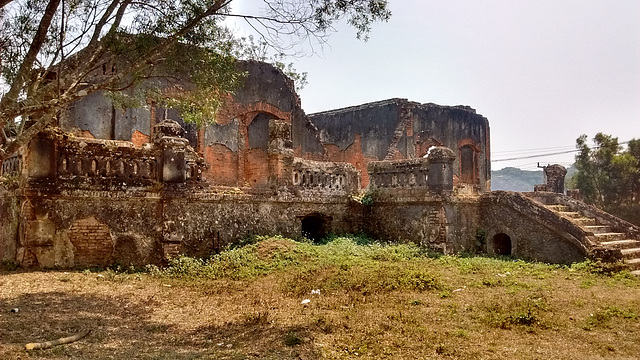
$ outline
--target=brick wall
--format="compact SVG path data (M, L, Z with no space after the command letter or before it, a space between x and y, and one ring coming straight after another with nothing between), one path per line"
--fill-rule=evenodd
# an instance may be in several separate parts
M324 145L327 155L325 161L338 162L346 162L355 166L361 176L361 185L363 188L367 186L369 182L369 177L367 171L367 164L371 161L375 161L379 159L365 157L365 156L362 150L361 138L360 134L356 134L354 142L342 152L338 146L331 144L326 144Z
M137 130L135 130L132 135L131 141L133 142L134 146L139 148L140 147L144 144L150 142L150 137L141 132Z
M217 185L238 186L238 154L222 144L215 144L205 147L204 155L206 163L209 165L205 177L212 183Z
M71 227L68 234L69 239L75 248L74 255L74 262L76 266L107 265L113 252L114 246L110 231L106 225L101 223L93 217L82 219L75 222Z
M269 176L269 167L267 155L264 150L256 148L246 151L245 156L244 181L251 186L267 185Z

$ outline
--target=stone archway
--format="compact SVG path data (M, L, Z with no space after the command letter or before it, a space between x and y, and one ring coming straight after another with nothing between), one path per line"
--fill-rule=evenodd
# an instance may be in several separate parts
M508 256L512 255L512 241L509 235L502 233L498 233L493 236L492 240L493 246L493 250L494 254Z
M312 240L313 242L317 242L326 237L328 230L328 218L320 214L315 213L306 216L301 219L301 235L306 238Z

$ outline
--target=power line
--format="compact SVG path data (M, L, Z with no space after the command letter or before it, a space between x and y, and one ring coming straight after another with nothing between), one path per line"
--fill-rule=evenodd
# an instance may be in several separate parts
M542 154L531 155L525 156L508 158L502 159L493 160L490 162L499 162L517 160L534 158L547 156L565 154L572 153L580 151L580 150L575 149L573 150L557 152Z
M496 155L499 154L522 153L532 152L551 151L559 151L564 150L575 149L575 146L556 146L558 147L538 148L529 149L513 150L507 150L492 152Z
M528 159L548 156L565 154L578 152L582 150L579 149L572 149L574 150L570 150L548 153L531 155L515 157L508 158L502 159L491 160L492 163L495 162L511 161L515 160ZM618 145L621 145L626 144L630 141L626 141L622 142L619 142ZM593 145L592 149L597 149L598 147Z

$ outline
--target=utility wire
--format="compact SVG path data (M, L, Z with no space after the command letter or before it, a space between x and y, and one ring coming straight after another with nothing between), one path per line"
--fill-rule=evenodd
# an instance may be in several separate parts
M491 160L492 164L494 162L499 162L517 160L534 158L539 157L543 157L555 155L565 154L577 152L582 151L579 149L575 149L571 150L563 151L548 153L531 155L515 157L508 158L502 159ZM630 141L626 141L622 142L619 142L618 145L621 145L626 144ZM598 147L593 145L592 149L597 149Z
M581 151L576 149L575 149L573 150L565 151L549 153L532 155L517 157L493 160L490 162L499 162L517 160L523 159L527 159L555 155L571 153Z

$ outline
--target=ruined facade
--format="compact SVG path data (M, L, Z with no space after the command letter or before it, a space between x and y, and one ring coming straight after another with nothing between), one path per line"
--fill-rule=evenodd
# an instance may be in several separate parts
M54 126L48 128L18 152L3 159L0 193L0 257L27 266L58 267L159 263L175 255L207 256L248 235L279 234L294 238L318 238L329 233L365 233L392 241L413 242L444 252L475 251L527 257L545 261L567 263L594 255L632 259L639 244L640 229L559 194L545 191L526 194L490 191L490 152L488 120L468 107L425 104L393 99L306 116L291 81L277 69L260 61L240 64L249 74L244 86L225 105L214 124L199 130L181 121L179 112L150 103L141 108L120 109L100 93L92 94L71 105Z

